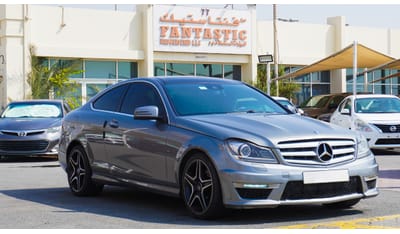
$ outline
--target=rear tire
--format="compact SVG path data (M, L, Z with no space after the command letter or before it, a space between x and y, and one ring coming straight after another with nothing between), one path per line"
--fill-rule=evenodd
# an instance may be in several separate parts
M226 208L223 206L221 188L217 173L213 165L205 154L197 153L190 158L185 164L181 176L181 187L182 195L185 205L188 210L194 217L202 219L213 219L222 216Z
M82 146L75 146L68 155L67 160L67 170L66 168L67 173L69 186L72 193L77 196L91 196L98 195L103 189L104 185L96 184L92 179L92 171L86 154Z

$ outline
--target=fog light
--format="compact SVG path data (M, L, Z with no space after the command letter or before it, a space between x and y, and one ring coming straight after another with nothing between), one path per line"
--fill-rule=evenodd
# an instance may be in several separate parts
M280 184L257 184L241 183L234 183L234 187L239 188L257 189L267 189L265 188L272 189L279 188L280 186Z

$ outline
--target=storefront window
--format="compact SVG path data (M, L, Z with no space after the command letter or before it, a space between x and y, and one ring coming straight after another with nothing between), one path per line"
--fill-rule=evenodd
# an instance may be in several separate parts
M187 64L171 63L167 63L167 68L166 66L168 76L181 76L194 75L194 64Z
M82 60L74 59L67 60L65 59L49 59L49 62L50 66L54 66L56 64L62 68L67 67L72 67L73 69L73 70L77 71L76 74L72 74L68 77L71 78L82 78L83 76L83 62Z
M111 85L109 84L86 84L86 96L87 101L94 96L99 92L104 89Z
M224 65L224 71L223 78L227 79L231 79L240 81L241 79L241 66L239 65Z
M165 76L165 70L164 65L166 64L162 63L154 63L154 76Z
M71 106L76 107L81 105L82 103L82 87L81 85L77 83L78 84L70 85L67 89L61 90L54 90L54 97L55 99L59 99L66 100Z
M367 80L366 82L368 86L364 87L364 82L365 78L363 74L357 77L357 81L356 86L357 92L367 92L381 94L389 94L398 95L399 93L398 77L389 78L385 79L381 79L396 73L399 71L393 70L385 69L387 70L376 70L367 74ZM353 92L353 73L351 69L347 69L346 74L346 88L347 92ZM359 70L360 72L364 70Z
M162 63L154 63L154 76L176 76L189 75L211 77L215 77L228 79L241 80L241 65L219 64L186 64L166 63L168 64Z
M318 72L312 73L312 81L315 82L329 83L330 81L330 71L320 71L322 72Z
M133 62L123 62L119 61L118 64L118 79L128 79L138 77L137 63Z
M85 78L109 79L115 79L116 77L116 62L114 61L85 61Z
M309 97L322 94L326 94L330 93L330 71L322 71L318 72L309 73L290 80L294 83L300 85L300 91L296 92L292 101L298 105L308 99ZM284 68L285 73L291 73L301 68L301 66L287 66L291 69L287 69L285 65Z
M196 76L201 76L214 77L218 77L222 78L222 65L220 64L196 64Z
M83 104L99 92L109 86L119 81L128 79L138 77L138 66L137 62L121 61L98 61L78 59L73 59L41 58L41 63L49 67L56 64L62 66L76 66L76 70L81 71L80 73L69 76L69 78L76 78L74 81L77 85L72 85L66 89L62 90L54 90L54 98L61 99L76 99L76 101L79 105ZM90 79L90 83L86 83L89 81Z
M300 82L298 83L305 82L310 82L310 74L305 74L307 75L303 75L295 78L295 82Z

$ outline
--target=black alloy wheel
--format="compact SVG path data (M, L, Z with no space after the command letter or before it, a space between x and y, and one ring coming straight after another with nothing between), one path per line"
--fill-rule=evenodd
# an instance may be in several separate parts
M199 218L206 219L216 218L223 214L224 208L222 201L221 190L219 180L216 172L212 164L204 154L195 154L185 164L181 178L182 192L183 197L186 208L190 211L193 216Z
M80 196L90 196L99 194L103 190L103 185L96 184L91 178L92 174L88 159L84 150L81 146L75 146L68 155L67 168L68 181L71 192L75 195Z

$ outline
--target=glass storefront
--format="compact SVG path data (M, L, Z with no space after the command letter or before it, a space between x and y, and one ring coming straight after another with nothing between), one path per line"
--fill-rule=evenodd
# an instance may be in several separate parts
M68 91L61 96L59 92L55 92L55 98L75 97L78 101L79 106L80 105L85 103L100 91L113 84L128 79L138 77L138 66L136 62L108 60L70 60L64 59L50 58L45 60L49 68L56 63L67 66L73 63L75 70L81 70L77 74L73 74L68 77L76 84Z
M292 101L294 104L299 105L308 99L309 97L322 94L330 94L330 71L323 71L311 73L301 76L294 78L295 79L290 78L290 81L296 84L300 84L300 90L294 94L294 97ZM285 74L291 73L301 68L301 66L285 66L284 70Z
M180 63L154 63L154 76L200 76L215 77L227 79L241 80L241 65L223 64L202 64Z
M368 73L367 78L363 75L357 76L356 82L356 86L357 92L366 92L380 94L386 94L399 95L400 77L394 77L386 79L378 80L383 77L386 77L399 72L399 70L394 70L386 69L384 70L376 70L372 72ZM353 69L346 69L346 88L347 92L353 92ZM363 69L359 69L357 74L361 74L363 71Z

